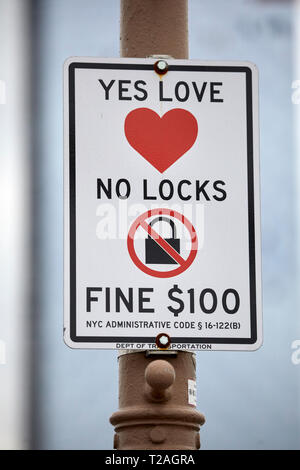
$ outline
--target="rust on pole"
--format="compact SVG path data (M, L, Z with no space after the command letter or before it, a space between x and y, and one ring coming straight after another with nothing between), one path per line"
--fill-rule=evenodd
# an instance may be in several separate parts
M189 400L189 381L196 381L196 371L195 354L187 352L159 351L154 352L145 352L123 351L119 356L119 410L112 415L110 420L115 429L114 448L119 450L160 449L193 450L200 448L200 427L206 419ZM170 56L177 59L188 59L188 0L121 0L121 56L126 57Z

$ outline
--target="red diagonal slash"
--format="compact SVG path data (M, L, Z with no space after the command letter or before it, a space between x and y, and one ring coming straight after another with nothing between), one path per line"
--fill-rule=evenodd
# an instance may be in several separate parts
M159 278L168 278L176 276L182 273L190 267L196 256L198 248L198 241L196 232L193 226L189 220L177 211L163 208L159 208L150 210L138 216L131 226L128 233L127 242L128 252L135 265L144 273ZM186 260L181 257L169 244L169 243L160 236L145 220L155 215L166 215L176 219L183 223L189 233L192 245L190 252ZM134 245L135 235L136 232L140 226L148 233L150 237L158 243L160 247L180 265L169 271L162 271L151 269L143 263L137 255Z
M172 257L178 264L183 265L186 261L185 259L181 257L179 253L163 238L147 223L145 221L141 221L140 226L149 234L151 238L155 240L155 242L159 244L161 248L162 248L166 251L168 255Z

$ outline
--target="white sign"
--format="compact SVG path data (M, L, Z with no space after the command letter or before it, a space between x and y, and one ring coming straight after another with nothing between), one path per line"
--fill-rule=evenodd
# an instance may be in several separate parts
M256 68L252 63L236 62L219 63L166 59L164 74L158 72L156 59L115 59L71 58L65 64L65 341L71 347L82 348L157 349L155 342L159 336L170 349L191 351L204 350L256 350L262 342L258 127L258 81Z

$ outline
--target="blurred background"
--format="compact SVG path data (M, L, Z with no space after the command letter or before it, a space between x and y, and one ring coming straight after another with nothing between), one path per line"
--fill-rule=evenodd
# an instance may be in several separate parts
M63 342L63 120L62 69L64 60L70 56L118 57L119 53L119 0L0 0L0 218L0 449L112 449L113 431L108 418L118 407L117 356L114 351L70 350ZM300 145L300 1L256 0L189 0L190 58L208 60L250 60L257 64L260 75L260 104L264 330L264 345L258 352L197 352L198 407L207 417L201 432L202 449L300 449L300 317L299 313Z

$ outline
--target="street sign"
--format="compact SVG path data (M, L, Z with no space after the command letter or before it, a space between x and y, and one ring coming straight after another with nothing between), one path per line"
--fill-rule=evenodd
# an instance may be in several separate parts
M256 66L247 62L204 62L183 60L70 58L65 62L65 174L65 259L64 266L65 288L65 342L75 348L157 349L157 345L185 351L210 350L256 350L262 343L260 225L258 131L258 82Z

